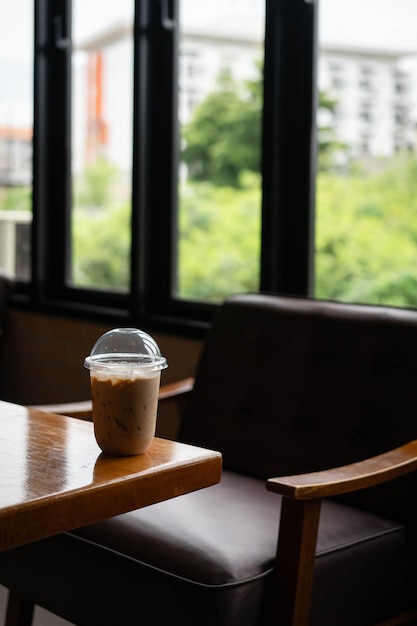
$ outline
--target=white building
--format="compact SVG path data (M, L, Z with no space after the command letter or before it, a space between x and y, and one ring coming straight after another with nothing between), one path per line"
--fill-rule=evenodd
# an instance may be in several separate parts
M318 76L319 88L336 103L333 125L338 139L348 145L353 155L370 155L378 157L387 157L402 149L414 149L415 139L414 135L415 121L412 110L411 75L402 68L402 61L406 55L403 51L359 48L350 46L326 45L320 49Z
M400 149L415 149L415 117L412 110L411 76L403 67L403 60L411 54L400 50L368 49L345 45L330 45L322 44L319 51L318 72L318 88L337 103L333 119L327 119L323 123L330 123L335 131L335 138L347 146L349 154L353 156L368 155L378 157L388 157ZM221 68L229 67L238 80L254 77L255 73L255 60L261 59L263 38L258 23L230 21L225 20L221 25L211 29L183 29L181 42L180 105L180 119L185 122L191 117L193 109L216 85L216 79Z
M240 17L237 29L231 27L231 23L236 23L236 18L231 17L219 23L196 27L187 27L181 30L180 46L179 117L183 123L189 120L196 105L203 101L210 91L216 88L217 79L221 70L225 69L229 70L237 82L258 77L257 63L261 62L263 57L263 42L262 23Z

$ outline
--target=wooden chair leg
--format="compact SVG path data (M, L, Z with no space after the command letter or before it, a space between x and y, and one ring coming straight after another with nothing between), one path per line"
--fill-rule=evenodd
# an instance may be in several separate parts
M5 626L32 626L33 615L34 611L34 605L9 589Z
M321 504L321 500L298 500L282 497L282 504L276 562L276 580L277 590L276 623L282 626L307 626L308 622L313 579L316 546Z

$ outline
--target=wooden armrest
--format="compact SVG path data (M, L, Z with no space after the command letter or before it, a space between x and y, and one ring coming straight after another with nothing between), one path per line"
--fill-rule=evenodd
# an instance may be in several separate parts
M31 405L29 408L72 417L75 417L79 419L92 420L92 403L90 399L86 401L56 404L38 405Z
M170 400L178 399L183 396L187 396L193 390L194 384L194 377L190 377L185 379L161 386L159 393L159 401L164 402Z
M374 457L356 463L327 470L297 475L271 478L267 482L267 490L295 499L300 500L315 499L338 495L377 485L407 474L417 469L417 439L400 447Z
M32 406L31 408L58 414L71 416L81 419L92 420L92 401L84 401L68 403L41 405ZM159 401L164 402L182 397L184 397L192 391L194 383L194 378L190 377L167 385L161 386L159 394Z

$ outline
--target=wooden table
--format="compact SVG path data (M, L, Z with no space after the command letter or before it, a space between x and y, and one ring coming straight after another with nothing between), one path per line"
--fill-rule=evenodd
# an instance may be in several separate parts
M221 475L221 454L216 452L157 438L145 454L129 457L111 457L103 455L95 441L92 424L82 420L26 408L18 405L0 401L0 551L37 540L100 520L218 483Z

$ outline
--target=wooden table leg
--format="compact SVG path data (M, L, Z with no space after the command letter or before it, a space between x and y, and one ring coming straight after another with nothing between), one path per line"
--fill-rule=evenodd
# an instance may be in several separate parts
M34 605L17 594L10 590L9 589L8 602L5 622L5 626L31 626L32 624L34 609Z

